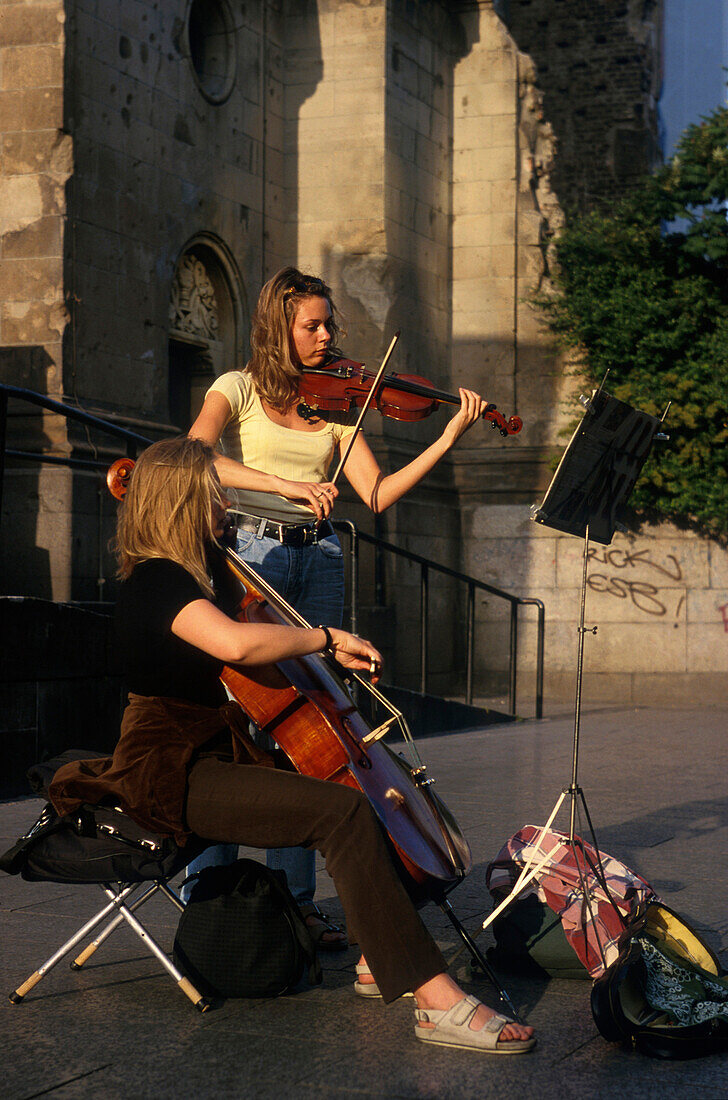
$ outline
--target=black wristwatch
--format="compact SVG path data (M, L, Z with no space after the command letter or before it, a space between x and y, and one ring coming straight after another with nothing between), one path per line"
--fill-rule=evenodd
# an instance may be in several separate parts
M332 635L329 628L323 624L319 624L316 628L324 631L326 641L322 651L333 651L333 640Z

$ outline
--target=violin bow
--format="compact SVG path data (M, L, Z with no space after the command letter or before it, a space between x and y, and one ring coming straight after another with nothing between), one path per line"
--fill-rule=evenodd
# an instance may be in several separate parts
M339 462L331 482L335 484L348 458L361 426L383 376L387 365L400 336L400 329L394 335L385 355L361 410L345 452Z

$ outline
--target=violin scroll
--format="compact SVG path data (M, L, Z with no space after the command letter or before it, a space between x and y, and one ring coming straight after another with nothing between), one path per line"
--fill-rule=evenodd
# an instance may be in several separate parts
M128 458L117 459L108 469L106 479L108 489L117 500L122 500L125 495L128 488L130 479L135 463L134 459Z
M523 423L520 417L513 415L507 419L498 411L495 405L489 403L482 415L483 419L490 420L492 428L498 430L502 436L506 437L510 435L516 434L522 430Z

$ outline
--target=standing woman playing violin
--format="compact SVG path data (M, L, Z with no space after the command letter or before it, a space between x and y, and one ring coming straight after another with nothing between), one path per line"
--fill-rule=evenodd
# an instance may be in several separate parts
M121 584L116 610L116 632L130 694L113 758L73 762L58 770L49 794L60 815L109 797L135 820L184 844L190 833L214 841L260 847L302 845L321 852L384 1000L390 1002L410 990L417 1000L415 1032L419 1039L492 1053L519 1054L534 1047L533 1029L508 1021L469 996L447 975L443 957L419 918L399 878L374 811L361 791L271 766L257 766L240 706L226 701L219 678L223 665L261 666L330 649L340 664L353 669L381 669L381 655L370 643L339 629L235 621L216 606L208 569L208 554L222 534L227 503L214 469L212 449L197 439L176 439L153 444L139 457L119 512L116 546Z
M277 273L262 289L253 318L251 336L252 355L244 371L232 371L218 378L206 395L204 405L189 434L216 448L221 440L224 454L218 454L215 463L222 485L231 490L238 528L237 552L309 622L341 623L344 599L343 559L340 545L328 519L339 491L326 478L332 461L345 453L353 432L353 415L330 412L308 420L299 415L298 385L303 367L321 367L340 356L334 345L339 332L331 290L324 281L288 266ZM418 483L481 416L487 405L475 392L460 389L461 406L437 440L402 469L384 476L362 432L358 434L342 471L358 495L376 514L385 511ZM293 852L269 853L269 866L286 869L289 885L321 947L335 950L347 945L341 931L323 921L313 902L315 875L311 856ZM225 859L219 851L190 866L194 870L210 859Z

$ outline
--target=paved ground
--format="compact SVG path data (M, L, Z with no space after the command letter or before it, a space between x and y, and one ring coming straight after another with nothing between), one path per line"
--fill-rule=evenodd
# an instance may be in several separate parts
M728 1096L728 1054L680 1064L657 1062L604 1042L592 1024L588 982L504 979L519 1009L538 1029L540 1044L535 1053L510 1060L424 1046L413 1039L411 1006L404 1000L388 1008L356 999L352 990L356 952L324 957L325 984L275 1001L231 1001L201 1017L128 932L115 935L82 973L61 964L19 1006L2 1008L4 1070L0 1070L0 1097L13 1100L49 1095L55 1098L278 1097L528 1097L721 1098ZM583 713L579 776L602 848L641 872L666 901L699 928L728 965L728 739L728 708L677 710L607 708ZM428 738L420 745L430 771L472 844L476 869L451 897L470 930L477 929L490 904L484 883L484 869L506 838L523 824L542 822L571 776L572 717L560 716ZM0 875L1 978L7 992L16 987L103 899L96 888L35 884ZM4 850L36 817L39 804L30 799L0 804L0 850ZM449 957L456 952L455 934L438 911L429 906L423 915ZM175 923L172 908L156 902L150 928L170 947ZM329 879L319 875L319 897L337 912ZM452 970L467 981L465 959L456 959ZM468 983L486 1001L490 991L484 982ZM569 828L565 811L556 824Z

